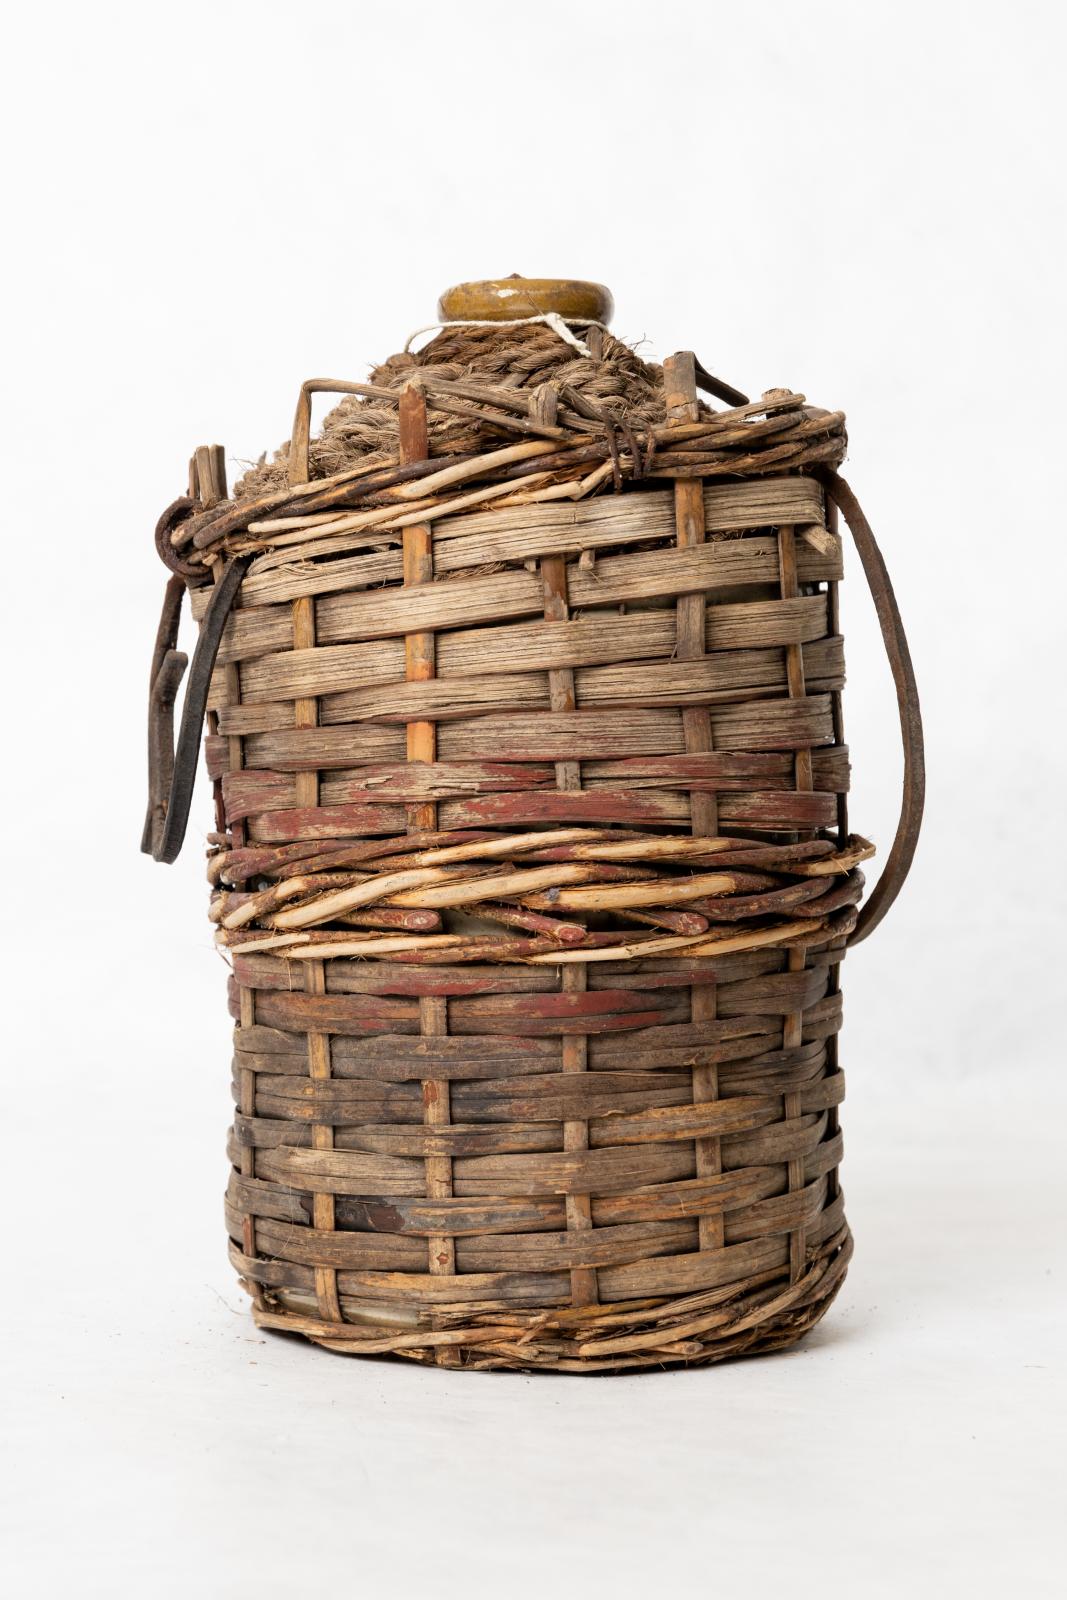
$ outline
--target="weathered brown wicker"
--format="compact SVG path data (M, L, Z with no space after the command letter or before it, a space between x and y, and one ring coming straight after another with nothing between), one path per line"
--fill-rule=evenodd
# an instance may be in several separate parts
M258 471L228 500L216 446L196 453L191 493L164 514L156 542L173 572L152 671L151 795L144 848L172 860L184 830L204 706L219 819L208 862L218 940L232 958L235 1117L226 1212L234 1259L262 1327L296 1331L335 1351L397 1354L441 1365L593 1371L702 1362L789 1346L820 1318L842 1281L851 1248L838 1179L840 960L887 909L911 861L922 803L922 752L914 685L891 589L868 526L835 469L845 449L843 420L784 390L714 413L698 402L697 387L738 400L684 352L651 369L585 321L583 355L547 325L448 328L418 357L394 358L370 384L306 383L287 461ZM906 755L905 809L889 868L857 921L867 843L848 834L835 508L843 509L871 581L898 688ZM178 609L187 584L201 629L174 767L169 713L185 660L175 650ZM321 441L309 444L311 393L349 393Z

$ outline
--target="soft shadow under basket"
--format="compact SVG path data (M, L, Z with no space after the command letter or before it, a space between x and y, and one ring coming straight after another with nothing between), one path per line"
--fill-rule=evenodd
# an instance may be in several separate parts
M232 1256L259 1323L346 1353L392 1353L436 1365L588 1372L702 1363L790 1346L825 1313L852 1252L839 1181L841 961L895 900L913 856L924 798L921 723L909 654L885 566L865 516L836 470L845 452L844 418L779 389L750 404L683 351L655 368L607 333L611 297L598 285L513 278L449 291L436 337L376 369L369 384L313 380L302 387L292 442L227 493L220 448L197 450L189 490L160 519L156 544L171 573L151 671L147 853L173 861L186 828L203 721L218 821L209 841L210 914L232 966L234 1120L226 1213ZM873 848L848 830L838 595L843 514L872 592L896 686L906 758L902 818L881 880L861 911L861 862ZM200 627L175 750L172 707L187 660L175 647L184 591ZM311 395L344 396L312 440Z

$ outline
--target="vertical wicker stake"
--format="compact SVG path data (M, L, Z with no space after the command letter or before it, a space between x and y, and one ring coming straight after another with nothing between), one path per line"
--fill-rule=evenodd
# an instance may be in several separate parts
M829 638L840 638L840 601L838 581L832 580L827 583L827 630ZM849 835L848 802L847 787L841 785L838 789L836 800L838 843L842 847ZM831 698L835 746L843 748L845 743L844 718L841 688L833 690ZM827 495L825 514L826 529L837 545L840 541L839 518L837 505Z
M341 1322L342 1316L338 1294L336 1269L317 1265L314 1270L315 1289L320 1317L327 1321ZM299 597L292 602L294 649L312 651L316 646L315 597ZM308 1069L312 1081L321 1082L330 1079L332 1071L330 1037L328 1033L309 1030L307 1034ZM295 773L295 799L297 808L311 808L319 805L319 776L316 770ZM313 1197L313 1225L316 1231L332 1234L335 1229L335 1201L333 1193L316 1193ZM305 994L323 996L326 992L326 965L322 960L309 960L303 964ZM300 730L318 726L318 699L313 697L300 697L294 702L294 726ZM312 1149L322 1151L334 1149L334 1136L332 1123L314 1123L311 1130Z
M544 595L544 616L547 622L566 622L569 617L566 560L562 554L543 557L540 564ZM573 712L576 708L574 673L570 667L548 669L550 707L552 712ZM596 1268L578 1265L570 1270L572 1303L577 1307L600 1301ZM588 1062L587 1034L563 1034L561 1042L561 1065L563 1074L586 1072ZM567 1232L582 1232L592 1228L591 1196L587 1194L567 1194L565 1208ZM555 388L546 384L535 390L530 402L530 415L536 421L551 425L556 421L557 399ZM588 1150L588 1119L571 1117L563 1122L564 1152ZM589 972L584 961L563 966L560 991L565 994L585 994ZM557 788L568 792L582 789L580 762L562 761L555 763Z
M227 497L225 454L221 445L197 447L189 465L189 495L206 510ZM238 1105L241 1115L251 1121L255 1115L255 1072L241 1066L238 1078ZM238 985L239 1025L242 1030L252 1028L255 1023L255 992L247 986ZM226 701L230 706L239 704L241 695L240 670L237 662L228 662L223 669ZM245 1255L251 1258L257 1254L255 1215L249 1213L242 1222L242 1247ZM227 741L227 767L230 772L239 771L243 768L243 742L240 736L231 735ZM240 1150L240 1172L243 1179L255 1180L255 1148L250 1144L243 1144ZM230 830L235 846L240 847L246 842L244 822L234 821ZM216 732L218 724L217 713L210 713L209 732ZM255 1299L257 1306L263 1303L260 1287L255 1284ZM221 814L220 795L216 793L216 818ZM220 563L215 570L217 582L222 570Z
M781 595L783 600L799 597L795 527L783 524L778 531L778 547ZM802 643L792 642L785 647L787 688L791 699L804 699L806 694ZM798 793L813 791L812 753L810 747L797 748L794 761L795 787ZM803 1003L786 1016L783 1025L783 1048L787 1051L799 1049L803 1038ZM805 1232L802 1227L790 1233L790 1276L794 1283L803 1272L806 1250ZM795 1157L788 1162L788 1190L791 1196L803 1190L805 1182L803 1158ZM801 974L807 967L804 946L793 946L787 953L787 971ZM783 1109L786 1120L798 1120L802 1112L802 1099L799 1091L784 1095Z
M427 417L424 397L416 385L410 383L402 390L399 403L400 457L402 464L424 461L428 455ZM403 529L403 580L406 587L433 582L432 530L428 522ZM408 681L419 682L431 680L435 677L435 640L432 630L405 635L405 676ZM431 721L418 721L407 724L407 757L409 761L431 762L436 759L436 728ZM429 802L409 807L409 829L413 831L436 829L436 804Z
M680 426L698 419L694 353L685 350L665 359L663 367L667 427ZM676 542L680 550L705 543L704 481L698 477L675 479ZM676 659L699 660L706 650L706 602L703 592L680 596L676 605ZM710 711L700 707L682 709L683 736L687 753L711 752L713 745ZM691 830L695 837L715 837L719 831L716 794L690 790ZM719 1066L713 1062L693 1067L693 1103L707 1103L719 1099ZM711 1176L722 1173L721 1139L706 1136L695 1141L696 1175ZM694 1023L714 1021L718 1012L715 984L693 984L691 991L691 1019ZM720 1249L725 1242L722 1212L699 1217L698 1232L700 1249Z
M416 384L408 384L401 392L399 403L399 439L401 464L426 460L429 453L425 398ZM433 543L430 523L420 523L403 529L403 576L405 586L433 583ZM422 682L435 678L435 637L430 630L405 635L405 674L407 681ZM449 1079L443 1077L422 1080L424 1123L428 1128L447 1127L451 1121ZM425 1158L427 1199L449 1199L453 1192L452 1159L448 1153L430 1151ZM430 720L407 723L406 748L408 761L433 762L436 758L436 727ZM424 1036L448 1035L448 1001L444 996L422 995L419 1000L420 1033ZM428 1268L431 1275L455 1274L455 1249L452 1235L433 1235L428 1237ZM408 827L411 832L434 831L437 825L437 806L432 802L408 806ZM438 1365L457 1365L458 1355L446 1347L437 1347L436 1358ZM433 1136L427 1135L428 1150Z
M827 582L827 634L833 638L840 637L840 606L839 583L834 580ZM838 846L843 847L849 835L848 802L847 787L840 785L836 797ZM844 716L842 692L839 688L833 691L831 698L835 747L843 748L845 744ZM826 528L836 541L840 538L838 507L830 497L826 495L825 518ZM829 1073L840 1071L838 1037L835 1031L826 1041ZM829 970L828 997L840 994L840 961L831 964ZM835 1201L840 1193L839 1171L835 1164L828 1176L827 1198L829 1202ZM840 1132L840 1117L836 1104L828 1110L828 1138L835 1138Z
M206 510L227 498L227 482L224 450L220 445L198 446L189 464L189 495ZM223 668L227 705L237 705L240 700L240 681L238 664L230 662ZM228 741L228 767L230 771L240 770L243 764L242 740L239 735L230 735ZM219 782L216 786L216 820L221 829L224 815ZM213 734L217 732L218 721L217 712L211 711L208 715L208 730ZM244 823L234 823L238 843L244 843Z

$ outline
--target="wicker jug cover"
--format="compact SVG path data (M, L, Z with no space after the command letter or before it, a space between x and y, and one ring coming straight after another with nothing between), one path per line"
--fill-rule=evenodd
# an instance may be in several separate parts
M217 939L233 960L238 1111L228 1212L234 1255L261 1325L302 1332L330 1348L462 1365L586 1371L712 1360L790 1343L825 1311L852 1249L836 1180L840 958L885 916L911 866L923 810L923 743L914 674L889 575L866 517L841 476L845 419L779 389L752 403L684 352L652 368L607 332L611 295L596 283L514 279L459 286L442 297L437 338L384 362L368 384L312 379L301 387L291 443L227 495L220 449L197 451L189 489L159 519L156 548L171 571L150 671L148 854L174 861L186 830L205 715L219 821L209 861ZM847 832L834 508L848 524L873 597L897 692L905 760L902 813L884 873L861 911L862 862L873 848ZM175 748L173 703L187 663L176 642L185 589L200 625ZM344 396L314 441L311 397Z

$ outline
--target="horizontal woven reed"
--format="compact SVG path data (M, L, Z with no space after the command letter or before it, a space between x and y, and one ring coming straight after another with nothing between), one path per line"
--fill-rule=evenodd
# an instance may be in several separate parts
M432 358L376 374L374 385L305 385L292 446L226 500L202 458L192 493L161 521L160 550L190 584L200 618L228 559L251 556L211 681L207 758L219 805L209 864L217 939L232 963L235 1116L226 1211L232 1254L261 1326L299 1332L328 1348L470 1367L594 1371L701 1362L788 1346L820 1318L841 1282L851 1248L839 1183L839 971L871 847L848 833L841 700L845 664L836 615L841 549L817 471L844 452L843 420L783 391L717 414L697 402L692 357L671 358L633 413L571 386L582 365L564 344L555 386L525 357L492 390ZM354 393L319 450L310 441L310 394L323 387ZM546 352L553 335L538 327L521 349Z

